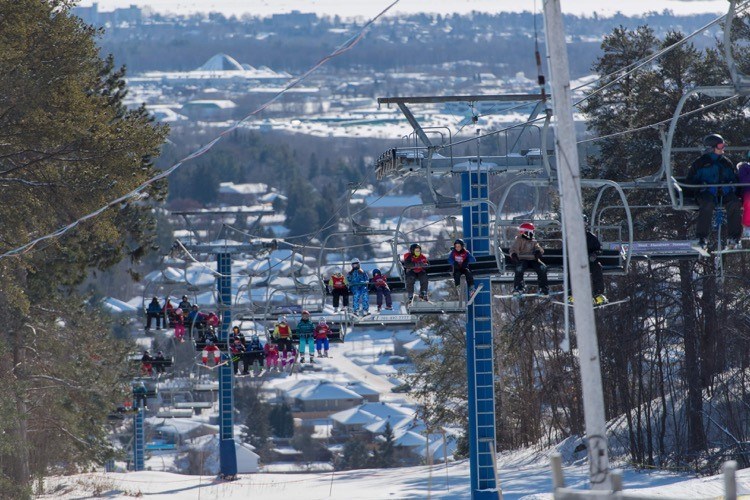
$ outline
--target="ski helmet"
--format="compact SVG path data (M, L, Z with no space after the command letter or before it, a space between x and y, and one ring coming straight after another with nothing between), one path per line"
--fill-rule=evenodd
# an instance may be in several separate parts
M381 275L382 274L380 270L378 268L374 268L376 269L373 269L372 274L373 276L377 275Z
M456 244L460 244L462 247L462 249L465 249L466 247L465 241L463 239L459 238L454 241L454 248Z
M254 342L258 342L259 340L259 336L257 334L253 334L251 337L251 341Z
M309 318L310 315L310 312L306 310L304 310L301 312L301 316L304 317L306 314Z
M320 319L318 324L321 325L326 325L327 323L326 324L326 319L324 318L322 318Z
M524 222L526 223L522 223L519 227L519 232L524 236L530 239L534 237L535 226L532 223L528 222Z
M410 253L414 253L415 250L418 249L421 251L421 247L419 244L415 243L414 243L410 245L409 249Z
M356 264L360 264L360 260L357 258L353 258L351 262L352 265Z
M278 321L278 323L282 323L286 322L286 318L284 316L280 316L279 315L277 323Z
M722 136L718 134L710 134L703 139L703 143L705 147L713 149L717 148L722 144L726 144Z
M177 308L175 311L176 316L177 315L181 315L183 314L183 310L181 308Z

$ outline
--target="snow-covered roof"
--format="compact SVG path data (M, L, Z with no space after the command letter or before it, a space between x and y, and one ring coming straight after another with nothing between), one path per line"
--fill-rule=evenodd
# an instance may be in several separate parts
M427 442L425 436L422 436L412 431L406 431L402 432L397 432L394 436L394 445L398 446L407 447L415 447L426 446Z
M334 421L346 425L368 425L381 420L376 416L368 412L364 411L359 407L353 408L336 413L329 417Z
M316 401L339 400L363 400L359 394L340 385L326 381L319 381L315 384L311 384L295 387L286 393L289 397L303 401Z
M252 183L236 184L232 182L221 182L219 185L219 193L224 194L257 195L267 193L269 188L268 184L262 183Z
M233 101L229 100L222 100L218 99L214 100L206 99L199 99L190 101L184 104L182 108L202 108L225 109L230 109L238 107Z
M139 307L132 305L128 303L112 297L108 297L102 300L102 306L110 312L115 313L131 313L139 311Z
M246 69L241 64L229 55L222 53L218 53L212 57L195 71L242 71Z
M347 384L346 388L362 396L375 395L381 394L378 391L362 382L356 381L358 382L352 382Z
M365 197L365 203L368 207L373 209L380 208L396 208L394 207L402 208L413 205L419 205L423 203L421 197L417 195L405 196L384 196L382 197L373 195Z
M383 402L371 402L369 403L365 403L359 407L359 408L380 418L385 419L390 417L393 420L401 419L405 416L412 417L416 414L414 410L389 403Z

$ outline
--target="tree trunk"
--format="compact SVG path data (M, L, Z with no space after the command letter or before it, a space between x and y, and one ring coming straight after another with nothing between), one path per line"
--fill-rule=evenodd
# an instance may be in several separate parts
M692 267L690 262L680 261L679 266L681 285L681 299L683 322L685 359L684 364L684 373L688 390L686 405L687 429L687 453L692 455L705 449L706 443L702 415L701 366L699 348L699 339L696 322L696 313L695 292L693 284Z

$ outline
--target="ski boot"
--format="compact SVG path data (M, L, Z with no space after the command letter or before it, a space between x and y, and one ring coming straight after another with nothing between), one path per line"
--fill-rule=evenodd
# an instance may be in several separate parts
M609 302L607 298L607 297L602 294L599 294L594 297L593 302L594 300L594 305L597 306L603 305Z
M385 310L392 311L393 309L393 307L391 306L387 306L386 305Z
M301 357L300 358L300 363L303 364L305 363L305 357L303 356Z
M309 363L312 364L316 363L314 361L314 357L311 353L309 360Z
M429 302L429 298L427 292L420 292L420 298L422 301Z

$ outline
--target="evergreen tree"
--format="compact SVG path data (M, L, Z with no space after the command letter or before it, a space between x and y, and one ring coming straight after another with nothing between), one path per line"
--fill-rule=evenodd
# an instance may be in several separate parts
M368 467L370 460L368 449L364 442L359 437L354 437L346 442L343 448L342 455L337 465L337 469L340 470L363 469Z
M254 446L259 456L264 459L268 459L270 454L269 440L271 436L271 428L270 421L271 405L261 400L259 392L255 387L247 387L237 391L235 400L237 408L245 417L244 423L246 427L245 433L243 435L243 440Z
M394 437L393 430L389 422L387 422L383 434L384 441L379 444L377 451L378 462L377 466L381 468L390 468L396 466L394 451L395 453L394 444Z
M280 405L273 406L269 414L270 423L274 436L282 438L290 438L294 436L294 422L292 412L288 404L285 402Z

